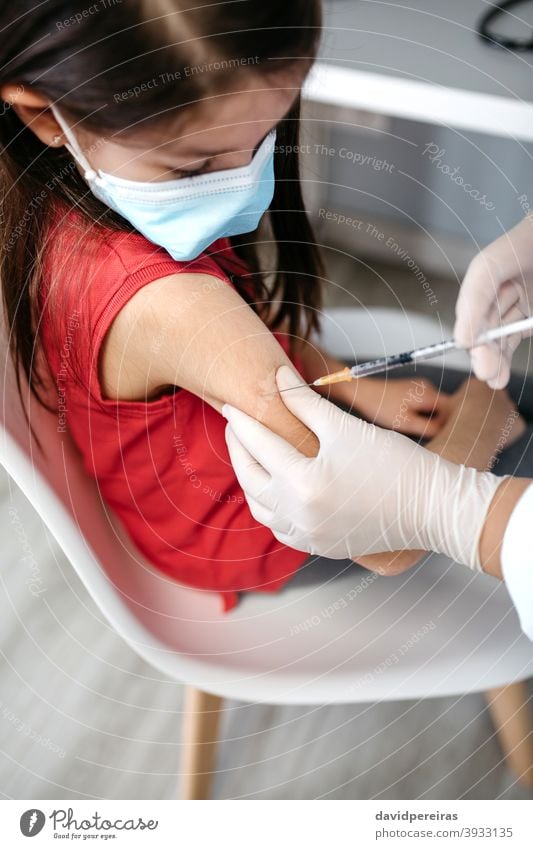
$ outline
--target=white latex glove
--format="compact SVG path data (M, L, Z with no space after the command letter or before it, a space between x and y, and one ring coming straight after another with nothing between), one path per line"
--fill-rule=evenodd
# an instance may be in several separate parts
M470 347L479 335L486 330L528 317L533 314L533 216L528 216L512 229L504 234L474 257L467 270L456 305L456 319L454 337L461 346ZM509 382L512 357L523 336L517 334L471 350L472 367L477 377L494 389L502 389Z
M405 549L434 550L480 571L478 542L492 497L503 478L449 462L428 451L399 433L382 429L343 412L311 389L306 387L281 394L288 409L316 434L321 445L316 458L307 458L283 439L238 409L225 405L221 413L228 419L226 438L232 462L254 518L271 529L279 541L295 549L335 558L356 558L364 554ZM277 381L280 389L302 382L287 366L278 369Z

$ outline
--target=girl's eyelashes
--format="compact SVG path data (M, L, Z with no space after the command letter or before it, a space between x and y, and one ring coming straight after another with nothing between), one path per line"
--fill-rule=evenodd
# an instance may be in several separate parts
M180 178L184 178L196 176L208 172L211 160L206 160L202 165L195 169L187 170L189 169L170 169L172 174ZM252 155L255 155L268 134L268 132L257 144L253 151Z
M206 163L196 169L191 170L183 169L172 169L172 173L178 176L183 178L195 176L199 175L203 173L207 170Z

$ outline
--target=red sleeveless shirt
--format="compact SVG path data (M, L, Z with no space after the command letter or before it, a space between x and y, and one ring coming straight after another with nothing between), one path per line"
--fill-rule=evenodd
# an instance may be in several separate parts
M288 581L308 556L283 545L252 517L231 465L224 437L225 419L195 395L181 388L150 401L115 401L102 397L98 376L99 347L114 318L135 292L155 279L183 272L209 274L233 286L231 274L242 272L243 266L226 239L220 239L194 261L179 262L138 234L107 232L104 239L87 239L86 226L71 213L50 232L39 294L41 311L40 339L58 394L58 427L67 426L81 453L86 471L97 480L104 500L121 521L139 550L153 565L182 584L220 593L226 611L237 605L240 591L275 591ZM52 279L58 286L59 297L48 299ZM274 334L287 353L288 340L281 334ZM301 363L293 357L296 367L301 371Z

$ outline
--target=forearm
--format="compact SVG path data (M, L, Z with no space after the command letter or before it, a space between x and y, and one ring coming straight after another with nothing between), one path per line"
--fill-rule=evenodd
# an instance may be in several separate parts
M503 392L496 392L477 380L466 381L458 392L458 402L443 429L426 447L431 451L453 462L475 468L479 471L490 470L499 451L503 449L516 428L520 428L521 420ZM501 550L504 534L513 510L524 491L533 482L528 479L510 477L502 481L491 503L480 539L479 548L480 561L484 571L502 580Z
M438 434L425 445L426 449L452 462L469 466L482 471L491 467L497 454L506 444L504 433L510 433L517 424L518 419L504 393L491 390L483 383L476 380L465 381L454 397L455 404L446 423ZM494 539L502 525L506 524L512 508L509 501L516 502L523 489L516 486L502 492L502 498L498 502L499 522L493 529L490 525L484 545L485 558L490 553L489 571L499 569L499 552ZM357 562L373 570L402 571L415 563L425 552L418 550L406 550L401 552L385 553L358 558Z
M512 513L516 505L527 488L533 483L532 479L510 477L503 480L496 493L491 503L480 539L479 548L480 560L484 571L502 580L503 576L502 571L501 552L504 535Z

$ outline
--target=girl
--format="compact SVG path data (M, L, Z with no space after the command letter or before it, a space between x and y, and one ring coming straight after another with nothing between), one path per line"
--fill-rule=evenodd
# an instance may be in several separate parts
M179 0L165 2L124 0L92 4L52 0L42 5L23 0L2 10L1 96L6 103L2 116L2 286L13 356L38 398L48 405L51 373L59 431L69 429L104 498L148 560L176 580L221 594L228 610L243 590L277 590L302 565L307 555L279 544L269 530L253 520L228 459L220 408L226 401L257 417L308 455L317 453L317 439L273 393L277 366L291 362L306 381L342 365L304 342L318 326L322 265L302 203L297 162L300 88L316 52L320 29L320 4L311 0L217 3L190 10ZM448 417L448 400L427 383L367 381L335 386L335 398L380 424L392 427L403 409L403 431L434 437ZM258 264L258 244L273 250L275 259Z

